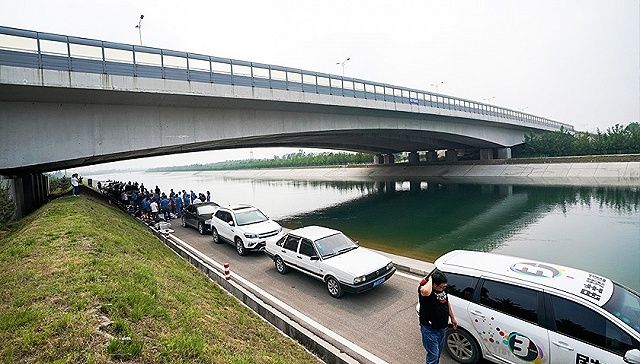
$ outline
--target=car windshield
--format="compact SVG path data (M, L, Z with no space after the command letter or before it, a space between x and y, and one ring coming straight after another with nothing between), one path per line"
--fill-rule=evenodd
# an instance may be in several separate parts
M212 205L204 205L206 206L201 206L197 207L197 211L198 215L211 214L215 212L216 207Z
M358 245L345 235L341 233L338 233L333 235L323 238L316 240L315 243L317 249L320 255L324 258L328 258L354 249L358 247Z
M240 226L252 224L262 222L268 220L268 219L260 210L254 209L255 210L239 211L236 212L236 220L238 225Z
M603 307L604 309L618 318L638 333L640 334L640 296L622 286L614 283L613 293L610 299Z

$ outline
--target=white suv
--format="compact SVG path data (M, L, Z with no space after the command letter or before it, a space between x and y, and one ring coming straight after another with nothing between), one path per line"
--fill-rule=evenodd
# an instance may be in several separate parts
M249 205L235 205L237 206L220 207L216 210L211 219L211 229L214 243L218 244L224 241L235 245L237 253L242 256L247 254L248 251L254 251L263 249L268 239L278 240L282 232L282 227L277 223L271 220L257 208Z
M458 330L448 329L446 337L446 349L453 358L462 363L477 363L482 357L498 363L565 363L588 364L640 363L640 295L602 276L566 267L519 258L469 251L452 251L436 260L435 267L447 275L449 300L458 323Z
M344 292L359 293L379 286L392 276L396 270L391 260L382 255L360 246L338 230L315 226L310 226L290 231L276 242L267 242L265 252L273 258L277 271L282 274L286 274L290 267L325 282L330 295L335 298L341 297Z

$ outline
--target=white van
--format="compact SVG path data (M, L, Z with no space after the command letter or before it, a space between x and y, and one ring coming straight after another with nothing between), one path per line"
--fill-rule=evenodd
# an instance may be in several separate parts
M519 258L486 253L457 250L450 252L440 257L435 263L436 268L445 273L448 279L447 292L458 323L458 330L447 330L445 347L452 358L461 363L476 363L483 357L496 363L552 363L593 364L640 363L640 296L635 292L599 275L571 268Z

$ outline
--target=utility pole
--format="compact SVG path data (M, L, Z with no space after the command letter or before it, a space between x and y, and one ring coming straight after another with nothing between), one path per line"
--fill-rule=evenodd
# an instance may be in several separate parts
M144 16L145 15L140 15L139 22L135 27L136 28L139 30L139 37L140 45L142 46L141 28L141 21L143 20Z
M341 65L342 67L342 76L344 79L344 71L345 63L350 60L350 57L347 58L341 62L337 62L336 65Z

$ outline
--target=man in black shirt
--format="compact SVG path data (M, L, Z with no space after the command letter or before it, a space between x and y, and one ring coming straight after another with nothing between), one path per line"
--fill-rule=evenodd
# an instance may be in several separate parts
M440 356L444 346L444 341L445 333L450 317L453 328L457 329L457 323L450 305L448 299L445 289L447 285L447 279L443 272L435 270L428 279L424 279L420 282L419 289L419 299L420 307L419 312L420 326L423 344L427 353L426 360L426 364L438 364Z

